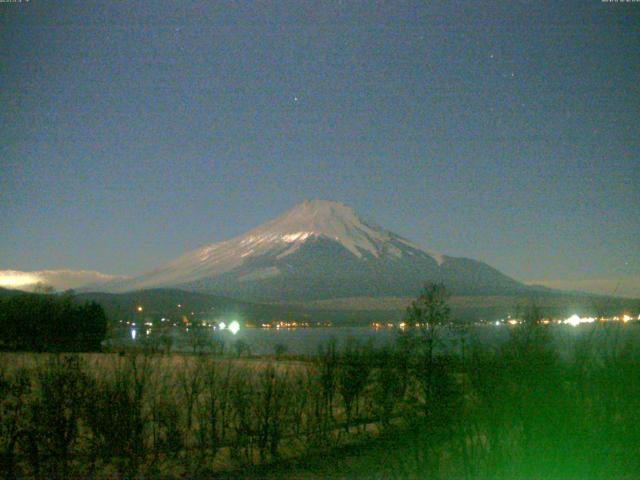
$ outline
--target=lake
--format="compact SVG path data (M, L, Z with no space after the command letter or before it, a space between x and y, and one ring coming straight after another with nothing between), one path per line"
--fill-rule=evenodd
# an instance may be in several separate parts
M370 342L377 347L392 344L397 338L397 329L374 329L370 327L327 327L323 328L267 329L255 328L241 328L235 335L228 331L210 331L211 339L224 342L226 351L231 350L236 342L243 341L248 347L253 355L272 355L277 345L283 345L288 354L316 354L320 346L334 340L340 349L351 338L363 343ZM627 338L640 339L640 322L632 322L628 324L615 323L605 324L585 324L575 327L567 325L551 325L543 327L548 329L553 343L561 354L565 355L573 352L576 343L579 339L592 340L599 350L613 348L620 345ZM518 327L503 325L476 325L468 327L464 336L466 345L480 344L487 346L498 346L509 338L511 330ZM461 343L462 334L444 326L440 333L440 350L459 351ZM173 346L174 351L187 351L191 349L186 335L176 331L173 335L174 339Z

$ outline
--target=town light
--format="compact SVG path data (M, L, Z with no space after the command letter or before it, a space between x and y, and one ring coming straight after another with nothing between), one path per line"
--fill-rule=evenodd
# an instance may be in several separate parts
M565 324L568 324L574 327L578 326L581 323L580 318L578 315L575 314L573 315L564 321Z
M240 327L239 323L236 321L232 321L228 328L234 335L239 331Z
M586 317L582 318L580 317L576 314L575 314L570 317L566 319L563 323L566 324L576 327L582 323L591 323L595 322L595 318L591 317Z

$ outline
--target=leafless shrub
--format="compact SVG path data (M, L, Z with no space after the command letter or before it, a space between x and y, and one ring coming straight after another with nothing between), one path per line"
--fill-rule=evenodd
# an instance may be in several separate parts
M0 471L6 479L16 479L16 460L15 456L18 443L27 431L26 414L28 398L31 391L32 383L28 372L24 369L20 369L10 374L5 371L0 371Z
M254 464L253 450L253 445L255 429L255 419L252 414L252 405L256 401L254 395L255 392L250 377L243 372L236 371L230 380L229 388L231 415L231 423L234 433L231 443L231 453L234 458L241 458L249 464Z
M340 356L339 365L337 373L337 388L343 400L346 417L345 422L345 429L348 434L353 415L358 416L359 410L360 397L367 385L372 366L371 347L358 344L355 340L350 338Z
M33 418L37 420L36 428L40 451L46 452L45 462L46 476L53 478L68 478L72 475L71 466L74 451L79 435L79 422L87 396L89 381L83 363L77 355L71 356L51 356L45 366L38 371L39 388L34 401L31 405L33 412Z
M373 373L374 380L372 393L374 413L383 427L388 428L398 409L402 407L408 382L407 369L407 360L405 355L401 351L390 347L378 350L375 355L376 361L376 367Z

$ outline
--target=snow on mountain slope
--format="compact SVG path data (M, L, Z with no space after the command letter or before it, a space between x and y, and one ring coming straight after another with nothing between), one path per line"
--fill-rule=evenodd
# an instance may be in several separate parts
M340 203L322 200L312 200L303 202L282 215L242 235L229 240L204 246L182 256L158 269L127 282L112 285L116 290L176 285L189 283L205 277L214 277L234 270L250 259L269 254L280 260L299 250L301 246L312 239L323 238L337 242L358 258L368 255L378 258L382 255L403 256L403 246L418 250L422 250L418 246L388 231L360 219L351 208ZM278 270L274 267L269 267L263 272L252 272L248 279L255 279L278 275ZM426 252L440 265L443 260L443 256Z
M340 203L321 200L304 201L275 219L232 239L198 248L155 270L127 281L113 282L102 285L99 289L113 292L162 287L174 287L255 301L276 302L304 301L361 296L380 297L399 296L415 296L425 281L440 281L457 294L502 294L520 291L526 286L481 262L432 253L391 232L361 218L350 208Z

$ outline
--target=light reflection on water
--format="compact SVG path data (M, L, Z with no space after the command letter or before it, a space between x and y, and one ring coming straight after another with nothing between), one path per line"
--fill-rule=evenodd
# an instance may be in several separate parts
M316 354L321 345L333 340L339 348L351 338L363 343L370 342L376 347L392 344L398 336L397 330L389 329L376 330L369 327L330 327L324 328L273 329L249 328L241 328L235 336L228 332L211 332L212 340L219 339L225 342L227 349L231 349L234 343L240 340L246 344L253 355L269 355L274 353L276 345L284 345L288 354ZM555 325L544 327L549 333L552 343L562 355L571 354L579 340L590 340L598 350L616 345L628 338L640 339L640 321L638 324L620 325L582 325L577 328L565 325ZM445 327L440 332L440 350L459 352L463 337L465 345L469 347L475 344L497 347L509 338L512 327L504 326L485 325L468 327L464 335ZM190 350L186 338L175 338L174 350Z

